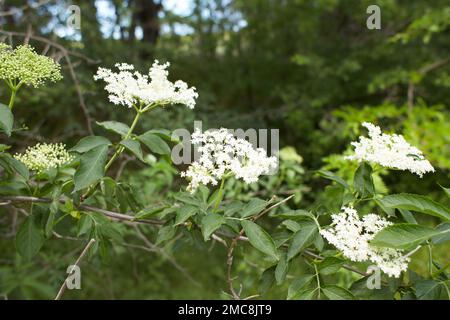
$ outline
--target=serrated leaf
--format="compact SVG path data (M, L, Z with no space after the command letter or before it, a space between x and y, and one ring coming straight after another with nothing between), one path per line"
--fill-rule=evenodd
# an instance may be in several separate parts
M33 216L29 216L20 227L18 232L16 236L16 247L19 254L27 261L29 261L38 253L44 242L44 235L42 231L35 224Z
M267 205L267 201L257 198L253 198L242 208L241 213L241 217L244 218L260 213L266 206Z
M27 167L21 162L18 160L14 158L9 154L5 153L1 153L0 156L0 165L6 168L4 169L9 171L18 173L21 176L26 180L30 179L29 178L29 171Z
M83 214L78 222L77 227L77 236L80 236L87 233L91 230L93 223L93 221L91 217L87 214Z
M328 299L333 300L355 300L355 298L353 294L349 291L341 287L334 285L328 285L321 288L322 291Z
M137 137L139 141L140 141L149 148L152 152L163 155L166 154L170 154L171 150L168 144L161 138L156 134L151 132L147 132Z
M443 243L450 242L450 223L443 223L439 225L438 225L435 230L440 232L443 231L443 233L441 233L432 237L432 242L435 244L441 244Z
M417 298L421 300L437 300L440 298L442 287L440 283L436 281L432 280L421 280L414 284L414 288L416 293Z
M446 207L424 196L412 194L403 193L401 194L397 194L386 196L381 199L378 199L378 201L388 208L405 209L427 214L438 217L446 221L450 221L450 210Z
M9 137L11 134L13 126L14 118L14 117L11 111L8 106L5 105L0 103L0 131L2 131Z
M277 285L279 285L285 281L289 266L289 262L287 261L286 254L282 254L284 255L281 255L280 259L276 267L275 272L275 277Z
M360 196L365 197L375 194L375 189L372 177L372 169L370 165L363 161L358 168L355 173L353 182L355 190L357 191Z
M371 245L382 247L389 247L399 249L408 249L416 246L434 236L449 233L450 229L438 231L425 226L403 223L405 224L399 224L388 226L378 232L370 242Z
M277 260L279 260L279 258L275 244L273 240L269 234L265 230L255 223L251 221L244 220L240 222L247 236L251 245L260 251L268 255Z
M116 133L122 136L126 136L126 135L130 129L129 126L123 123L115 121L105 121L103 122L96 122L98 125L104 128L109 131Z
M177 210L177 213L175 221L175 225L178 225L183 223L198 212L198 207L197 207L190 205L185 205Z
M296 232L291 243L289 247L287 256L289 261L294 257L310 244L311 244L318 231L316 223L308 223L304 224L300 230Z
M74 176L74 182L75 186L74 191L78 191L87 187L101 179L104 175L104 169L107 157L108 149L108 145L101 145L92 149L81 156L80 161L80 165L76 172Z
M84 153L91 150L92 149L101 145L111 145L111 143L107 138L100 136L87 136L78 141L78 143L68 151L71 151L80 153Z
M335 257L328 257L321 261L318 265L318 270L321 274L325 275L329 275L337 272L343 266L344 262L343 260Z
M203 236L205 241L209 240L210 237L212 233L216 231L221 225L225 223L225 218L221 215L214 213L208 213L203 217L201 221L202 231Z
M346 181L333 173L329 171L325 170L319 170L318 173L321 176L329 180L335 181L346 189L350 189L350 188Z
M144 158L143 157L143 153L140 145L139 142L132 139L125 139L120 142L120 144L136 156L140 161L145 162Z
M287 299L290 300L294 299L304 291L304 287L308 285L315 277L315 275L303 275L292 282L292 283L289 287L288 292Z

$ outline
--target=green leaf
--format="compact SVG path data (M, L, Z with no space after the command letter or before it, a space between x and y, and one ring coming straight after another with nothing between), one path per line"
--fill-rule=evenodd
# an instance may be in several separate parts
M42 231L35 224L33 216L28 216L24 222L21 226L16 236L16 241L15 241L18 252L26 261L30 261L39 251L43 244L45 239Z
M175 225L178 225L183 223L192 216L198 212L198 207L196 207L191 205L187 205L178 209L175 221Z
M388 208L404 209L418 212L438 217L446 221L450 221L450 210L446 207L432 200L425 196L412 194L402 193L403 194L398 194L386 196L381 199L378 199L378 201Z
M408 223L414 224L418 224L412 213L408 210L404 209L399 209L399 211L404 220Z
M240 214L242 218L245 218L259 213L266 207L267 203L266 201L258 198L255 198L251 199L243 208Z
M197 206L203 205L202 204L202 202L198 199L192 196L191 194L187 193L181 193L173 195L173 198L181 202L192 205Z
M445 243L450 241L450 223L443 223L439 225L438 225L435 230L440 232L443 231L443 233L441 233L432 237L432 242L435 244L440 244Z
M318 173L321 176L329 180L335 181L346 189L350 189L350 188L346 181L333 173L329 171L325 170L319 170Z
M136 141L132 139L125 139L120 142L120 144L135 155L140 161L145 162L144 158L143 157L143 153L140 145L139 142Z
M171 150L168 144L161 138L157 135L153 133L149 132L147 132L137 137L139 141L140 141L145 145L153 152L155 153L164 155L165 154L170 154Z
M292 282L292 283L289 287L288 292L287 299L290 300L298 298L298 295L302 293L304 291L304 287L310 284L311 282L315 277L315 275L303 275Z
M78 237L90 231L92 227L93 223L93 221L89 214L83 214L78 222L77 227L77 235Z
M441 295L442 287L440 283L436 281L432 280L422 280L415 283L414 286L416 293L417 298L421 300L437 300L439 299Z
M292 299L293 300L312 300L314 297L317 291L318 290L312 289L306 289L296 293Z
M367 197L367 196L375 194L375 189L372 177L372 169L370 165L363 161L358 168L355 173L353 182L355 190L363 197Z
M159 229L157 237L156 244L157 245L161 244L161 243L171 239L175 236L177 228L173 226L169 225L168 226L164 226Z
M166 206L168 205L156 205L158 206L154 206L147 208L145 208L138 212L135 216L136 219L142 219L150 217L158 214L162 212L169 207Z
M14 119L13 115L11 111L8 106L5 105L0 103L0 131L3 131L8 137L11 135Z
M107 157L108 149L108 145L101 145L92 149L86 153L81 156L80 161L80 165L75 173L74 177L74 181L75 187L74 191L77 191L87 187L101 179L104 175L104 169Z
M305 210L299 209L297 210L292 210L284 212L277 214L274 215L274 217L288 219L296 220L300 219L304 219L306 217L311 219L315 219L315 216L310 212Z
M68 151L71 151L80 153L84 153L91 150L92 149L101 145L111 145L111 143L107 138L100 136L87 136L78 141L78 143Z
M284 282L285 279L289 268L289 263L286 258L286 254L283 254L280 258L275 270L275 277L277 285L279 285Z
M205 241L209 240L210 237L212 233L216 231L224 222L225 224L225 218L221 215L214 213L207 213L202 219L201 223L202 229L202 233Z
M291 243L289 247L287 256L289 261L310 244L311 244L315 237L318 231L316 223L311 222L303 224L300 230L296 232Z
M241 224L248 238L251 245L260 251L272 257L277 260L279 259L274 241L268 233L258 225L252 221L242 220Z
M272 266L263 271L261 277L259 286L259 290L262 294L266 294L272 286L275 279L274 275L276 266Z
M9 171L18 173L21 176L26 180L30 179L29 178L29 171L27 167L21 162L10 155L6 153L1 153L0 156L0 165L6 168L4 169Z
M442 230L434 230L428 227L423 226L415 224L410 224L404 223L389 226L383 229L376 234L373 240L369 244L381 247L389 247L399 249L407 249L416 246L434 236L442 234L449 233L450 229Z
M449 198L450 198L450 188L443 187L443 186L439 184L439 185L444 191Z
M349 291L341 287L334 285L327 285L321 288L321 289L328 299L333 300L355 300L355 298L353 294Z
M122 137L127 135L128 131L130 130L129 126L123 123L115 121L106 121L102 122L96 122L98 125L104 128L109 131L116 133L122 136Z
M329 275L338 272L341 267L343 266L344 262L343 260L335 257L328 257L321 261L318 265L318 269L321 274L325 275Z

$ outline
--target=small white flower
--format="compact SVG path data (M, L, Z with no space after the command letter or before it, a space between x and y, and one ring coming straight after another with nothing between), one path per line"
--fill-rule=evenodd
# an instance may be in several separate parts
M103 79L107 84L104 89L109 93L109 98L112 103L129 107L142 104L146 106L154 104L164 105L173 104L182 104L187 106L188 108L193 109L195 105L195 101L198 96L195 87L189 88L187 84L180 80L173 83L167 79L169 73L166 69L169 67L169 63L161 64L156 59L149 71L149 75L143 75L137 71L134 71L134 66L126 63L119 63L115 65L120 72L117 73L105 68L99 68L96 75L94 76L94 80Z
M384 272L390 276L399 277L402 272L407 270L410 259L404 256L401 250L390 248L382 248L371 246L368 242L373 239L378 232L392 223L375 214L370 214L366 215L360 219L356 210L350 207L342 207L340 214L333 214L331 227L320 231L320 234L329 242L342 252L345 257L356 262L370 261L374 263Z
M39 143L34 146L26 149L25 153L21 154L15 154L13 157L25 164L26 167L39 173L40 173L51 168L55 168L63 165L73 160L73 157L65 150L65 145L61 143L53 144Z
M351 143L355 148L354 154L345 159L360 161L366 161L372 163L376 163L384 167L402 170L407 170L421 177L428 172L434 172L434 169L428 160L425 159L421 151L407 142L402 135L395 134L391 135L382 133L380 127L374 125L370 123L365 122L361 124L369 130L369 138L360 136L359 141Z
M201 132L197 129L192 135L192 143L199 146L198 149L200 155L199 159L191 164L187 171L181 173L181 176L188 178L191 181L187 189L194 193L200 184L207 185L216 185L222 177L229 174L248 183L252 183L257 181L259 176L263 174L267 174L278 165L276 157L267 157L266 151L262 148L254 149L251 143L243 139L236 138L223 127L220 130Z

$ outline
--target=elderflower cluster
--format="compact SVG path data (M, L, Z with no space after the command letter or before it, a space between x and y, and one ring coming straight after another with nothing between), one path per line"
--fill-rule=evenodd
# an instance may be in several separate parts
M345 158L350 160L365 161L378 164L384 167L401 170L407 170L421 177L428 172L434 172L434 169L428 160L426 160L420 150L406 142L403 136L395 134L391 135L382 133L380 127L374 125L370 123L365 122L361 124L368 129L369 138L363 136L359 137L359 142L351 142L355 149L354 154Z
M157 104L161 105L174 104L182 104L187 106L188 108L193 109L195 105L195 101L198 96L195 87L189 88L187 84L183 81L179 80L173 83L167 79L169 73L166 69L169 67L170 63L160 64L156 59L149 71L149 75L144 75L134 70L134 66L126 63L119 63L115 65L120 72L117 73L105 68L99 68L96 75L94 76L94 80L103 79L107 84L104 89L109 93L109 100L116 105L123 105L129 107L140 104L147 105Z
M373 247L368 242L373 239L378 232L392 223L375 214L370 214L366 215L360 219L356 210L350 207L342 207L340 214L333 214L331 227L320 231L320 234L329 242L342 252L344 256L351 260L356 262L369 261L376 264L380 269L388 275L398 278L402 271L406 271L410 260L409 258L404 256L401 250L390 248Z
M38 87L48 81L55 82L62 79L60 69L60 65L51 58L46 56L37 54L32 47L25 45L18 46L14 49L7 45L2 43L0 46L0 79L3 79L7 81L17 81L16 84L21 83Z
M40 173L51 168L55 168L63 165L73 160L73 158L66 150L64 144L60 143L52 144L43 143L39 143L32 147L28 147L24 154L17 154L13 157L25 164L28 169L35 171Z
M198 161L193 162L189 167L187 171L181 173L182 176L187 178L191 181L187 189L193 193L197 189L200 184L207 185L216 185L224 176L233 175L237 178L242 180L246 183L252 183L257 181L259 176L263 174L267 174L278 165L276 157L268 157L266 151L262 148L254 149L251 143L243 139L236 138L223 127L220 130L201 132L197 129L192 135L192 143L199 146L198 150L200 154Z

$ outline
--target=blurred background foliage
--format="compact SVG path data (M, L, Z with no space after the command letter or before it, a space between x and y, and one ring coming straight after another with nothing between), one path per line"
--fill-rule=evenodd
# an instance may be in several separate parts
M0 35L2 41L15 45L28 41L39 52L46 52L62 64L64 80L40 90L24 88L17 97L16 124L30 130L19 131L9 142L17 152L38 141L62 141L71 146L91 130L104 134L94 122L112 119L130 123L132 115L127 109L109 104L101 84L95 83L92 78L99 66L110 67L117 62L133 63L141 71L148 70L154 58L171 62L171 78L184 80L197 88L200 95L195 111L172 107L169 112L158 110L139 124L141 132L152 128L193 128L194 119L203 121L203 128L276 128L280 130L281 164L279 175L266 177L257 184L248 186L230 179L226 187L228 197L245 200L254 195L267 200L273 195L296 195L290 207L302 208L326 202L326 194L318 194L328 183L314 173L321 168L336 171L350 181L354 164L341 160L351 142L359 135L362 121L374 122L391 132L401 133L411 143L421 149L437 170L436 174L425 176L419 185L411 175L379 172L375 178L378 189L395 192L408 191L432 196L437 200L446 202L437 182L448 187L450 168L450 3L445 0L167 0L127 0L39 1L9 0L3 2ZM137 231L118 224L116 246L109 248L107 258L93 257L82 269L82 290L67 291L65 298L199 298L225 298L225 250L218 244L204 243L200 235L190 233L150 252L134 243ZM84 245L67 239L48 242L33 263L24 263L14 253L15 221L12 225L8 215L2 214L0 228L0 294L8 298L52 298L66 274L65 269ZM134 163L128 164L122 176L123 182L133 185L137 195L149 203L162 201L174 191L185 186L168 159L153 159L154 165L150 167ZM240 280L250 295L265 284L258 253L239 246L236 265ZM381 30L367 30L367 6L377 4L381 9ZM80 6L81 20L80 29L76 30L67 25L72 4ZM263 298L285 298L285 289L273 285ZM355 275L343 270L333 276L344 284L356 279ZM40 40L40 35L70 51L68 55ZM443 262L450 260L450 251L439 247L436 253ZM427 267L413 261L413 270L420 273ZM8 102L7 89L0 91L0 101ZM301 263L289 272L298 275L302 270Z

